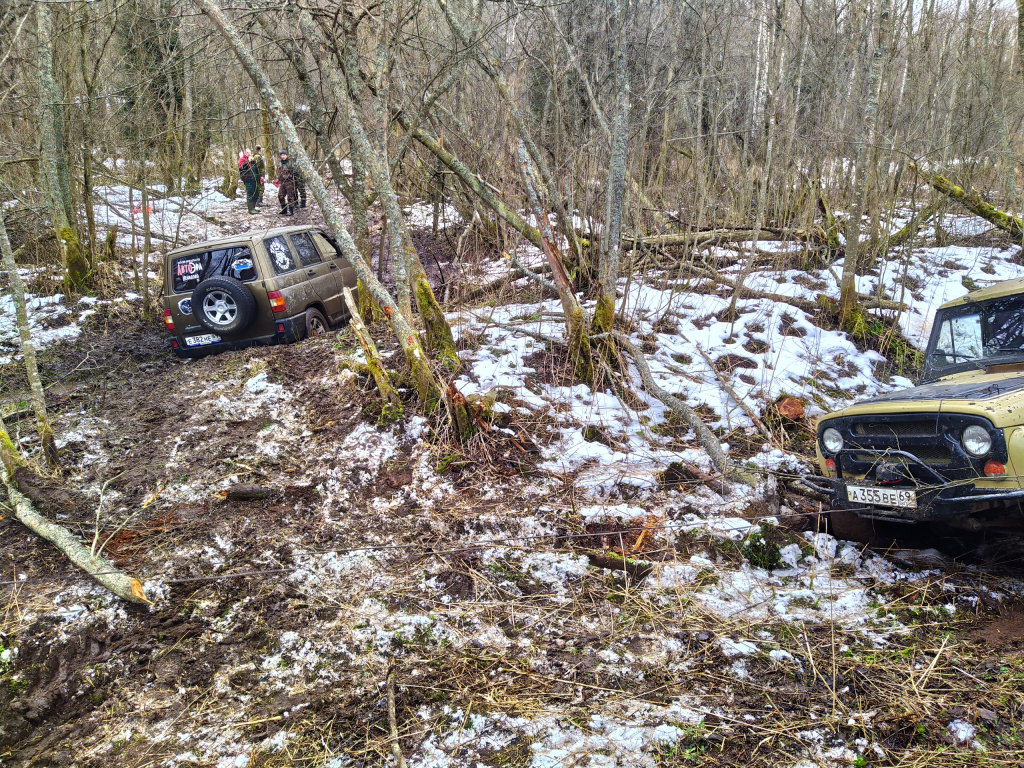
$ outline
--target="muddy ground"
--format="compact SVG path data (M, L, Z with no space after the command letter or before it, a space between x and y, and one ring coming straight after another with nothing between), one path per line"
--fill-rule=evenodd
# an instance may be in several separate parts
M0 764L15 766L375 766L392 762L386 681L394 681L399 746L410 764L427 766L710 765L1019 765L1024 711L1024 609L1016 563L914 565L903 552L877 554L803 535L816 524L809 500L784 496L781 515L759 497L682 478L638 502L658 523L589 518L581 510L606 503L580 497L571 478L538 470L533 454L546 444L542 418L513 414L504 426L517 442L496 434L459 448L411 409L401 421L387 422L369 384L340 373L337 357L355 346L347 335L184 362L172 357L160 329L129 306L91 316L79 338L43 352L43 371L65 463L30 494L40 509L91 541L102 490L100 534L115 565L143 579L156 604L148 609L123 604L107 595L1 509L4 608L0 636ZM759 525L758 548L702 525L665 526L715 516L718 510ZM587 554L616 547L656 567L636 574L608 568ZM22 395L17 366L2 368L5 403ZM794 557L792 576L774 576L787 546ZM239 485L259 487L261 498L231 499ZM31 450L31 421L14 422ZM536 366L554 372L557 357ZM788 603L771 603L789 589Z

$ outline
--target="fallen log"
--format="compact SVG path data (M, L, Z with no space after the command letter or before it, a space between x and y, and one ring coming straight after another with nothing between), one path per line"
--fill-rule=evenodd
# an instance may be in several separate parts
M557 296L557 286L551 281L545 276L552 270L549 264L540 265L536 271L525 266L516 257L506 253L502 254L508 258L512 267L509 273L470 290L460 297L461 302L466 303L473 301L521 278L526 278L540 287L544 296L552 295Z
M693 266L692 271L699 276L716 282L734 290L741 290L740 298L764 299L779 303L786 303L809 314L815 313L820 309L814 302L800 298L756 290L747 286L737 286L736 282L727 278L709 267L701 267Z
M642 245L653 247L667 247L704 244L753 241L755 237L755 229L712 229L681 233L675 233L638 237L636 235L623 237L623 247L634 250ZM803 228L793 229L779 229L767 228L759 230L757 238L760 241L807 241L812 240L822 242L826 241L825 232L818 227L810 229Z
M630 559L612 551L588 551L584 553L592 566L615 571L622 571L637 579L644 579L653 569L652 563Z
M1024 239L1024 222L1019 218L996 208L982 199L980 194L975 190L966 190L954 184L944 177L937 174L931 174L921 169L912 162L908 162L909 167L920 175L934 188L959 204L972 213L988 221L998 228L1008 232L1018 239Z
M880 250L886 253L889 249L900 247L912 240L919 230L923 226L937 213L939 206L937 202L933 202L917 213L900 229L884 238L885 246Z
M613 336L632 358L640 374L645 389L684 421L694 432L700 444L708 454L715 469L727 478L753 486L758 482L756 477L736 466L731 466L721 447L719 439L704 423L692 408L673 395L662 389L654 380L649 367L643 355L626 335L613 331Z
M283 495L280 490L252 484L235 484L226 490L224 496L225 500L242 501L249 501L281 498Z
M92 554L70 531L39 514L34 508L30 500L19 490L6 462L0 462L0 481L4 486L16 519L39 536L54 544L70 561L115 595L131 603L153 605L146 596L142 583L137 579L122 572L102 556ZM0 441L8 436L3 432Z

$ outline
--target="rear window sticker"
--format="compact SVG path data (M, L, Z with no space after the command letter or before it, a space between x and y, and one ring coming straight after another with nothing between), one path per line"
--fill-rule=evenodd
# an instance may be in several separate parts
M203 273L202 254L180 258L175 260L173 274L175 292L182 292L199 283Z

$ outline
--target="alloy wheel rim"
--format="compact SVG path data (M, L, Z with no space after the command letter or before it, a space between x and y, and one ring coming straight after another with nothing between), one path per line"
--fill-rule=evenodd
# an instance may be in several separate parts
M218 326L225 326L234 321L238 313L238 307L232 296L223 290L213 290L205 296L203 302L203 311L208 320Z

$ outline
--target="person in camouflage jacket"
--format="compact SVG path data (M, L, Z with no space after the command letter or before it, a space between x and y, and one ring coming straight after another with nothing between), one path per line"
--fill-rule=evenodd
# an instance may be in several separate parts
M281 207L280 215L293 216L297 200L296 196L295 173L289 161L287 149L281 149L279 155L280 160L277 174L278 192L278 200Z

